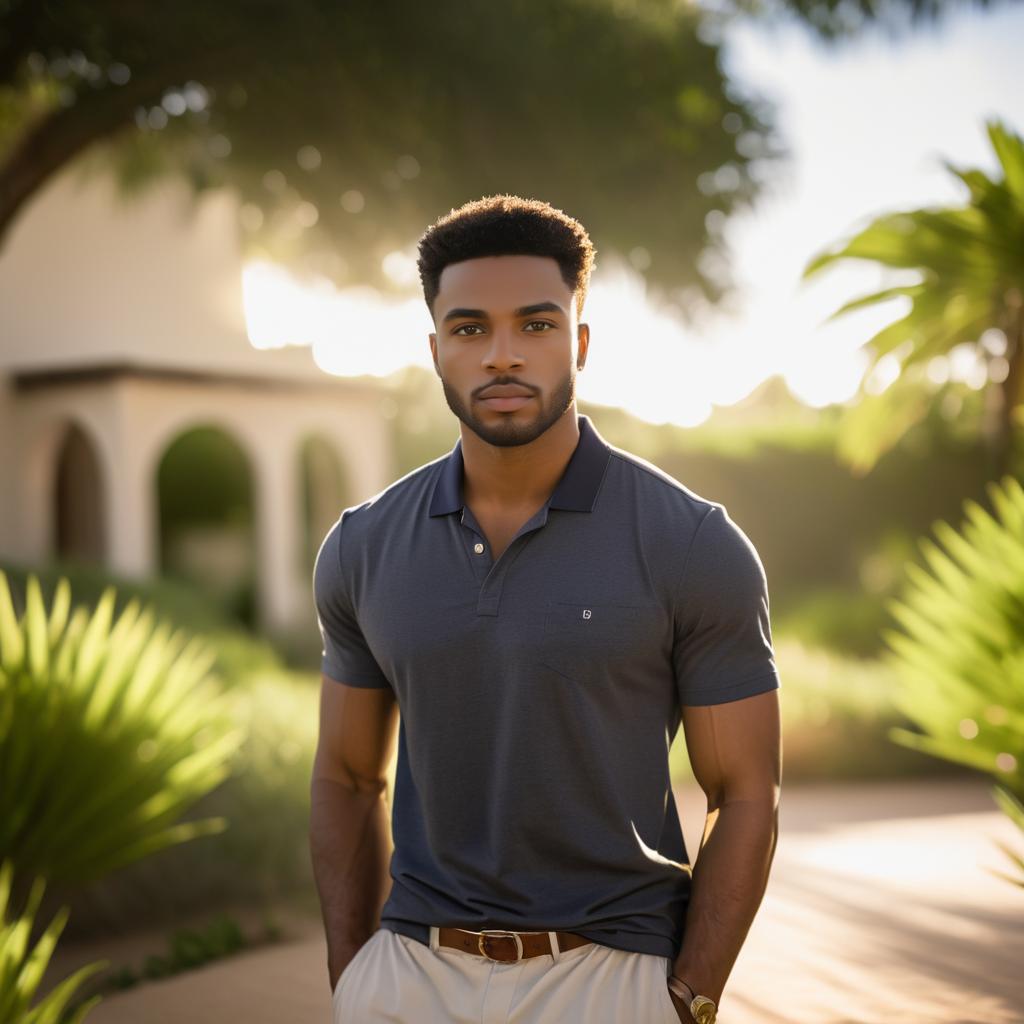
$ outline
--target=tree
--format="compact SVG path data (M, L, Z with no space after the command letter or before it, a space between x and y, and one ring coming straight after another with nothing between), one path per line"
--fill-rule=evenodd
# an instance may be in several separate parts
M747 15L777 23L788 19L797 21L809 28L815 36L827 44L836 46L857 37L870 28L880 28L894 40L907 33L938 22L952 10L967 6L987 8L993 5L993 0L973 0L973 4L955 0L720 0L723 9L732 16Z
M828 319L901 296L910 302L909 311L865 343L872 357L856 403L844 415L840 428L839 453L855 472L864 473L928 410L935 387L927 377L928 362L962 345L974 349L978 358L986 362L993 409L988 430L994 475L1000 477L1011 467L1016 405L1021 402L1024 365L1024 140L995 119L985 125L1003 173L994 179L977 169L958 169L946 160L942 164L968 188L968 204L962 207L922 209L880 216L847 242L815 256L804 269L804 280L841 259L871 260L886 267L919 272L921 281L884 289L846 303ZM871 373L886 356L898 363L898 377L880 393L868 393ZM1004 351L991 351L981 339L993 330Z
M381 264L388 254L407 248L432 219L468 199L495 192L516 192L546 199L587 223L600 250L617 250L682 306L719 297L729 282L701 250L721 254L720 225L737 206L752 201L760 189L752 164L779 156L765 107L736 93L723 79L716 46L699 38L697 8L649 1L630 6L611 0L551 4L540 1L347 4L302 0L230 0L157 9L109 0L39 4L29 0L0 0L0 239L20 209L51 175L89 149L105 169L112 160L126 186L140 185L160 174L185 174L197 190L226 184L239 191L248 244L343 283L362 281L386 288L392 283Z

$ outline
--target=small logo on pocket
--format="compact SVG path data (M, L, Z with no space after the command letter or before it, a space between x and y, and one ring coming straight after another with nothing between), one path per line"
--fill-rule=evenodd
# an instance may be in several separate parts
M592 615L591 609L583 609L582 618L587 620L591 619Z

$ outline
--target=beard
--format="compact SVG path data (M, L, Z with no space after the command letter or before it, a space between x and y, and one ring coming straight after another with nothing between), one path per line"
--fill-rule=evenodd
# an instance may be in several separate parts
M442 376L441 381L445 399L452 413L484 442L497 447L510 447L529 444L550 428L572 406L576 396L576 373L571 367L567 374L551 391L546 402L542 391L536 396L538 411L531 420L516 419L521 413L499 413L497 422L488 424L472 413L471 408ZM491 383L503 383L500 379Z

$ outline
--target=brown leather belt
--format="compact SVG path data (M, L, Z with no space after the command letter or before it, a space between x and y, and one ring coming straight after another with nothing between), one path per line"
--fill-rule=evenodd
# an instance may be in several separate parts
M520 932L492 929L477 932L459 928L446 926L438 928L438 941L439 945L478 955L495 962L512 963L528 958L553 953L549 932ZM564 951L588 944L591 940L572 932L555 931L559 950Z

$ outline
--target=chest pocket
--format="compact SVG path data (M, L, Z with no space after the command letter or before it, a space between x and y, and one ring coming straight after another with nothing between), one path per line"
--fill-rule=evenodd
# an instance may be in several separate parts
M610 667L636 657L642 644L648 641L651 609L638 606L601 603L582 604L553 601L548 607L538 653L541 664L562 676L583 682L607 671Z

